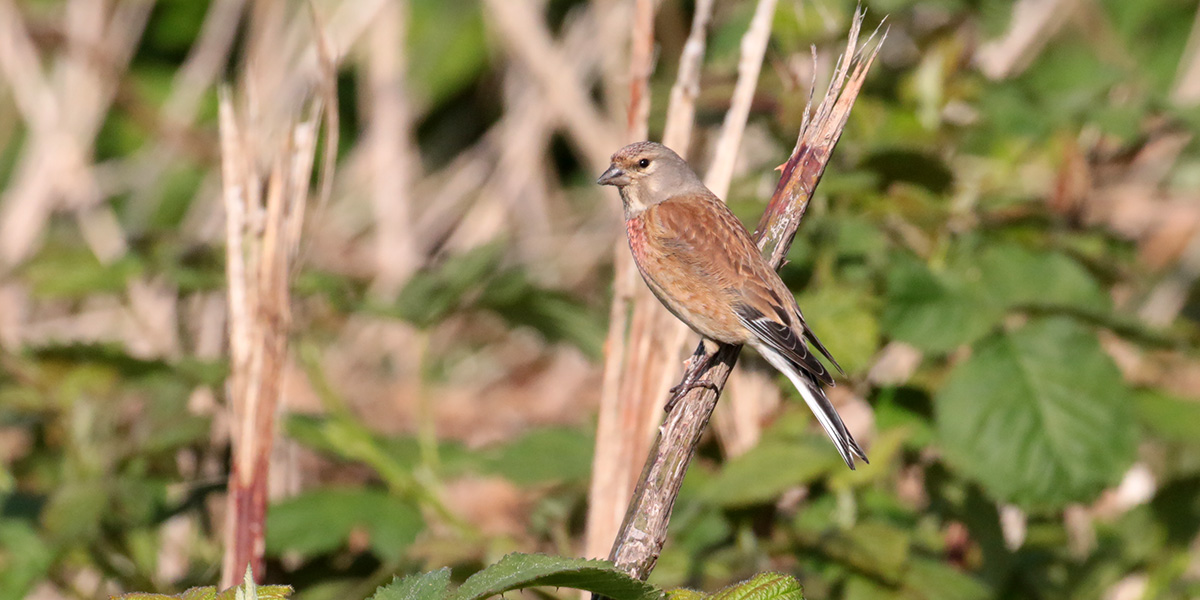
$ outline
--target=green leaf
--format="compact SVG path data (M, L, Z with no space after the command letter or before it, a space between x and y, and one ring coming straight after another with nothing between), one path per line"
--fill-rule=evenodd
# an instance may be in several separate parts
M706 598L706 594L700 591L684 588L679 588L666 591L666 596L667 600L703 600Z
M391 584L380 587L370 600L440 600L445 596L451 573L450 569L445 567L438 570L426 573L406 576L402 579L394 578Z
M791 440L765 440L742 455L727 462L720 473L705 486L701 496L708 502L723 507L737 507L775 501L782 492L793 487L815 481L843 463L837 454L824 438L818 440L814 437Z
M811 329L825 345L848 373L857 373L868 367L880 344L880 327L872 306L872 299L864 289L835 284L816 286L798 298L799 305L806 308L804 314Z
M601 315L588 309L585 305L560 292L537 287L522 270L510 270L499 274L489 282L479 298L478 306L493 311L511 324L531 327L553 342L563 341L570 342L593 358L599 358L606 331Z
M901 258L892 265L887 277L887 298L882 320L884 331L896 339L907 342L924 351L942 353L971 342L985 334L996 324L1003 313L1002 309L987 296L981 283L982 275L978 269L966 267L953 271L934 273L922 263L912 258Z
M481 600L512 590L538 586L570 587L592 592L616 600L658 600L663 593L653 586L628 575L607 561L576 559L526 554L509 554L495 564L468 578L450 600Z
M424 526L420 512L409 503L380 490L355 488L339 489L330 488L310 491L275 504L269 508L267 519L267 550L273 554L278 554L286 550L297 551L308 556L328 553L343 547L355 529L370 534L369 547L384 559L399 559Z
M468 85L479 76L486 65L488 55L482 10L479 3L465 0L419 0L411 4L412 13L411 26L408 37L410 55L423 58L412 62L410 81L419 97L430 105L439 104Z
M904 583L905 597L922 600L984 600L993 597L993 592L988 586L971 576L941 561L925 558L916 558L908 568Z
M769 572L759 574L744 582L726 588L708 597L711 600L803 600L803 594L802 587L796 579L787 575Z
M1115 483L1132 460L1137 431L1133 428L1129 394L1117 369L1100 348L1094 334L1066 317L1034 321L1017 331L997 334L979 343L970 359L956 367L935 400L936 425L947 459L964 474L980 482L994 497L1032 509L1055 509L1071 502L1087 502L1105 486Z
M1138 419L1150 432L1167 440L1175 442L1193 444L1200 442L1200 402L1172 396L1158 390L1144 390L1137 393L1136 410Z
M262 586L253 586L254 593L253 598L257 598L257 600L287 600L291 595L293 590L290 586L276 585L264 585ZM235 586L222 591L216 594L213 600L237 600L237 591L245 586ZM185 596L183 600L193 600L191 597Z
M498 474L520 485L532 485L550 482L584 482L589 478L595 438L589 433L567 428L544 428L535 430L515 441L501 447L486 467L488 471Z
M400 317L419 327L428 327L445 318L455 310L469 302L468 293L473 291L478 292L480 285L491 277L499 265L502 247L497 244L489 244L449 258L436 268L424 270L413 275L400 293L396 301L395 310Z
M130 255L108 264L103 264L84 248L48 247L22 269L22 275L32 286L33 293L37 296L47 298L76 299L99 293L121 293L126 290L128 281L142 272L145 267L137 257Z
M114 600L236 600L238 591L244 586L237 586L218 592L214 586L192 587L179 595L156 594L135 592L116 596ZM261 586L254 586L254 598L261 600L287 600L294 591L290 586L278 585L265 585Z
M36 583L46 578L55 561L55 553L26 520L14 518L12 514L6 512L0 520L0 567L0 598L24 598ZM6 504L8 499L0 496L0 505Z
M1030 304L1041 305L1060 305L1097 311L1108 311L1110 302L1108 298L1091 275L1074 260L1060 253L1050 251L1036 252L1011 244L996 244L987 247L978 261L990 298L1007 307Z
M109 509L110 497L109 489L103 482L86 480L67 483L56 490L51 496L41 516L43 526L52 539L62 542L87 543L100 536L102 521Z

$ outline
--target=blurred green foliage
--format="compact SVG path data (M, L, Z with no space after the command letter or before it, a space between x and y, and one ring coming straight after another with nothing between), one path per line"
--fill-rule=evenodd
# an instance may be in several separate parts
M1166 273L1139 260L1137 244L1103 223L1081 221L1046 207L1068 149L1098 139L1088 160L1135 155L1163 126L1193 132L1200 115L1169 100L1198 6L1185 0L1087 3L1103 27L1065 26L1017 76L992 82L971 65L972 44L1004 34L1013 3L997 0L867 1L872 25L886 14L892 31L782 272L814 329L847 370L846 386L875 409L869 467L846 471L798 398L792 396L751 451L728 459L708 440L688 475L652 585L715 590L768 569L793 574L811 598L878 599L1101 598L1122 580L1145 586L1145 598L1200 597L1194 551L1200 527L1200 402L1166 377L1125 378L1110 356L1111 342L1166 371L1198 359L1197 297L1193 289L1180 318L1157 330L1140 323L1136 310ZM55 345L0 351L0 598L21 598L44 581L69 590L82 572L127 588L174 592L213 581L222 554L211 510L222 496L226 442L213 438L214 418L190 405L223 392L224 362L189 356L150 361L120 345ZM267 548L272 577L295 585L299 599L365 598L395 574L414 573L377 592L377 598L446 598L453 580L463 599L536 584L570 585L631 599L645 590L606 571L583 586L576 564L543 558L508 559L468 577L516 548L569 555L578 549L594 439L586 426L548 426L482 447L412 435L384 435L346 408L310 355L301 359L327 410L320 416L289 416L281 430L335 473L269 509ZM297 278L299 355L359 314L391 319L431 332L452 319L484 317L601 362L607 315L608 269L587 275L575 290L542 283L504 240L434 258L387 304L369 297L367 277L308 267ZM213 155L195 151L172 163L150 205L122 195L108 198L132 238L130 254L106 265L66 226L56 221L40 251L6 277L28 287L32 297L70 311L123 292L138 277L166 282L182 295L222 289L224 253L179 230L215 164ZM421 158L437 167L467 148L505 110L497 81L504 65L478 1L413 0L409 41ZM780 154L734 182L729 204L750 224L762 209L762 189L794 140L807 90L790 81L785 62L814 44L836 53L853 3L781 3L752 121ZM196 0L158 0L119 105L107 117L93 150L98 160L129 157L162 134L137 116L139 106L161 106L211 4ZM525 537L485 532L443 502L447 482L470 475L511 483L525 503ZM721 122L752 2L721 3L711 36L697 118L702 128ZM1200 151L1193 139L1167 168L1170 191L1197 194ZM882 349L898 342L920 353L912 373L891 379L870 374ZM0 189L11 185L25 134L0 114ZM1136 461L1152 480L1143 499L1115 511L1115 489ZM651 131L659 131L678 47L663 42ZM357 140L358 73L348 66L341 80L348 148ZM794 580L760 580L765 596L735 586L717 596L798 597ZM562 182L591 182L577 160L557 160ZM199 130L214 133L215 94L207 93L199 110ZM1007 539L1004 516L1019 508L1025 516L1022 540ZM183 522L185 549L169 546L164 530ZM168 553L183 564L181 574L165 577L159 564ZM434 350L422 378L455 359ZM690 16L691 3L667 2L663 13ZM564 15L581 3L555 0L548 9ZM692 600L705 594L675 590L672 598ZM600 197L580 184L567 194Z

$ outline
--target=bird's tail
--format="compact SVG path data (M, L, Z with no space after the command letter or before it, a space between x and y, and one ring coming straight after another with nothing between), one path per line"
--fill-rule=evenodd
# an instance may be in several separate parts
M817 382L810 376L780 353L764 345L759 351L766 360L789 378L798 390L850 469L855 469L855 457L861 458L864 463L869 463L865 453L853 438L839 415Z

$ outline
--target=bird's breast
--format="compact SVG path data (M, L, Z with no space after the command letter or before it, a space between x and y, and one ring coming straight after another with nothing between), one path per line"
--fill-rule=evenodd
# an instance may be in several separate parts
M643 256L646 240L645 222L642 218L639 216L626 220L626 230L631 250L636 262L640 263Z

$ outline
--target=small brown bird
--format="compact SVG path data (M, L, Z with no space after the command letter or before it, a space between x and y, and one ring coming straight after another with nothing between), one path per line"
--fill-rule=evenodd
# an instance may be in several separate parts
M628 239L634 260L648 287L673 314L706 339L722 343L750 345L793 382L851 470L855 468L855 456L867 462L863 449L856 443L819 384L833 385L833 378L808 347L806 340L840 370L840 366L806 325L795 298L761 254L747 230L722 201L709 191L681 157L665 146L649 141L629 145L612 155L610 167L597 179L597 184L617 186L623 203ZM684 385L694 387L708 382L691 382Z

